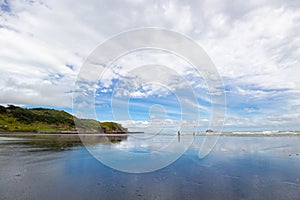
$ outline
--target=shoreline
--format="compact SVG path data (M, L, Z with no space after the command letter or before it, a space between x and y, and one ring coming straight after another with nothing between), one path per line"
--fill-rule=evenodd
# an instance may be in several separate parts
M0 137L15 136L80 136L121 136L128 137L126 136L135 135L146 134L142 132L138 132L116 133L90 133L64 132L0 132ZM236 133L234 132L212 133L200 133L193 135L193 133L183 133L179 136L221 136L219 137L226 136L245 136L249 137L253 136L254 137L258 136L263 137L270 137L291 136L300 136L300 132L298 131L292 132L288 131L286 132L267 133L259 132L240 132ZM161 133L156 135L171 136L175 136L178 134L174 133Z

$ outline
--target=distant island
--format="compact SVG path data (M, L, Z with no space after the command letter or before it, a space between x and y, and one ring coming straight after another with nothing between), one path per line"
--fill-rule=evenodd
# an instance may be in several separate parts
M69 133L78 131L80 133L126 133L128 130L117 123L113 122L100 122L96 120L92 119L80 119L63 110L59 110L42 108L23 108L13 105L9 105L6 107L0 105L0 132L34 132L41 133L46 132Z

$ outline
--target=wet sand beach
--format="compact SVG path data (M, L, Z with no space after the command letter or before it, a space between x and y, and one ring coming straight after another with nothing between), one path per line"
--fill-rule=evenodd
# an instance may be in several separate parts
M70 139L62 140L62 136L52 136L59 138L8 137L0 136L0 199L139 199L276 199L300 199L300 136L265 137L261 136L222 136L211 153L203 159L198 159L198 146L192 145L177 161L162 169L150 173L134 174L121 172L106 166L93 157L82 144L79 140ZM110 144L99 143L100 148L109 145L113 147L120 144L127 145L133 142L132 137L119 138ZM196 143L203 141L203 136L196 136ZM165 141L158 138L157 145ZM163 138L172 136L159 136Z

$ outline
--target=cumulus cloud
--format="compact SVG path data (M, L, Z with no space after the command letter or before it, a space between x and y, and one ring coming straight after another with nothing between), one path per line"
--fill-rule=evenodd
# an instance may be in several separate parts
M72 107L72 91L80 68L90 53L100 44L111 36L130 29L145 27L159 27L179 31L199 43L213 60L223 80L227 97L228 113L226 127L240 127L245 126L254 127L277 123L283 126L300 127L298 122L300 109L299 97L300 93L299 69L300 47L300 4L296 1L264 0L240 1L219 0L201 1L160 1L156 2L144 1L101 1L93 0L83 3L75 2L70 0L62 1L4 1L0 5L0 77L0 104L16 103L14 104L66 107ZM207 93L205 82L194 76L194 71L189 71L179 62L158 55L157 59L176 70L179 74L183 74L191 87L198 88L197 93L202 99L200 107L204 110L209 110L210 97ZM126 76L137 81L135 91L126 91L129 87L119 87L121 94L126 94L137 97L143 97L158 93L164 93L158 87L142 84L146 80L139 72L137 79L127 74ZM132 66L141 64L141 60L155 61L155 56L146 53L144 57L128 57L124 62L120 59L118 66L128 69ZM180 88L182 82L171 74L164 73L166 77L161 77L170 88ZM104 94L112 92L112 80L107 79L100 91ZM117 71L110 71L107 76L115 76ZM145 77L157 77L154 72Z

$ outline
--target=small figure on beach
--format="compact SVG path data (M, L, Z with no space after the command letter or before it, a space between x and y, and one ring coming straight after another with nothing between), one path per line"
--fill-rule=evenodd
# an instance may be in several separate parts
M180 131L178 131L178 137L180 135Z

